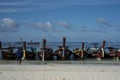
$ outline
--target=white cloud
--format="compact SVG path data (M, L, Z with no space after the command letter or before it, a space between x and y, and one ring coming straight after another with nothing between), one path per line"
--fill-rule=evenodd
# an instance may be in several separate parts
M104 19L100 18L96 20L98 21L97 22L102 25L109 27L110 27L114 26L109 22Z
M50 22L46 22L48 23L45 23L44 27L48 29L52 29L53 27L51 23Z
M34 23L28 22L24 22L20 25L25 25L25 26L39 30L43 31L44 32L53 31L54 29L54 28L53 24L48 21L49 22L44 23L40 22Z
M15 21L9 18L2 18L4 19L0 20L0 31L5 32L12 32L16 31L19 26Z
M66 22L58 22L59 25L65 28L70 28L70 25Z
M38 22L34 23L30 22L24 22L20 24L28 27L31 28L32 28L45 32L64 32L65 30L69 30L73 31L74 30L70 27L72 26L70 25L66 22L54 22L54 23L47 21L49 22Z

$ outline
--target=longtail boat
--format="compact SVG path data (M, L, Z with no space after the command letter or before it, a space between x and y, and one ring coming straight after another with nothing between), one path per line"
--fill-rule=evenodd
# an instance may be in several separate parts
M26 42L23 42L23 47L13 47L9 44L10 45L6 48L3 48L2 45L1 41L0 44L0 48L2 56L2 59L9 60L15 60L16 58L16 53L19 48L22 48L23 50L24 58L30 60L35 59L36 53L36 52L35 48L31 47L26 47Z
M32 60L36 59L36 48L32 47L27 47L27 44L24 40L23 45L23 58L27 59L28 60ZM31 42L31 44L32 44L32 43Z
M46 45L46 39L43 39L43 47L39 50L41 51L37 52L37 56L38 56L40 60L44 61L45 60L53 60L53 49L47 46Z
M90 48L87 50L88 56L87 58L100 58L100 59L104 57L105 56L104 51L104 49L106 42L107 41L103 41L101 47L98 48L96 45L97 45L99 44L94 44L95 46L96 47Z
M120 49L112 47L106 47L105 50L105 57L103 58L111 59L112 58L113 59L115 57L120 57Z
M58 47L60 48L56 50L55 49L54 56L58 57L57 58L57 60L70 60L71 55L73 54L71 50L70 50L68 46L66 46L66 38L64 36L63 41L63 45Z

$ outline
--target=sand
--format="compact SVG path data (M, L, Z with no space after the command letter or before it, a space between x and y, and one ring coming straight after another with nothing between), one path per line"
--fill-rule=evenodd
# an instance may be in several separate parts
M41 64L37 65L33 64L20 64L22 65L18 64L0 64L0 80L120 80L120 65L113 64L111 65L107 64L109 65L103 64L56 64L50 63L48 64Z

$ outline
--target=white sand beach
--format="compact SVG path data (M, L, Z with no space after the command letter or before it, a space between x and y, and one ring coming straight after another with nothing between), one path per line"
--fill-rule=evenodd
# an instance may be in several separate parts
M120 65L113 65L115 64L111 65L97 64L42 64L38 65L24 64L3 64L1 65L0 63L0 80L120 80Z

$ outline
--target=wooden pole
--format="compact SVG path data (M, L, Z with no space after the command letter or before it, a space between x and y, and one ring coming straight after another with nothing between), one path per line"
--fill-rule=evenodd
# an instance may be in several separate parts
M67 38L63 37L63 45L64 49L66 45L66 39Z
M46 39L43 39L43 49L47 48L46 47Z
M63 37L63 54L62 55L64 59L65 56L65 51L66 43L66 39L67 38Z
M106 41L104 39L102 46L102 48L104 48L106 43Z
M46 43L46 39L43 39L43 53L42 60L44 63L45 59L44 56L45 58L45 53Z

